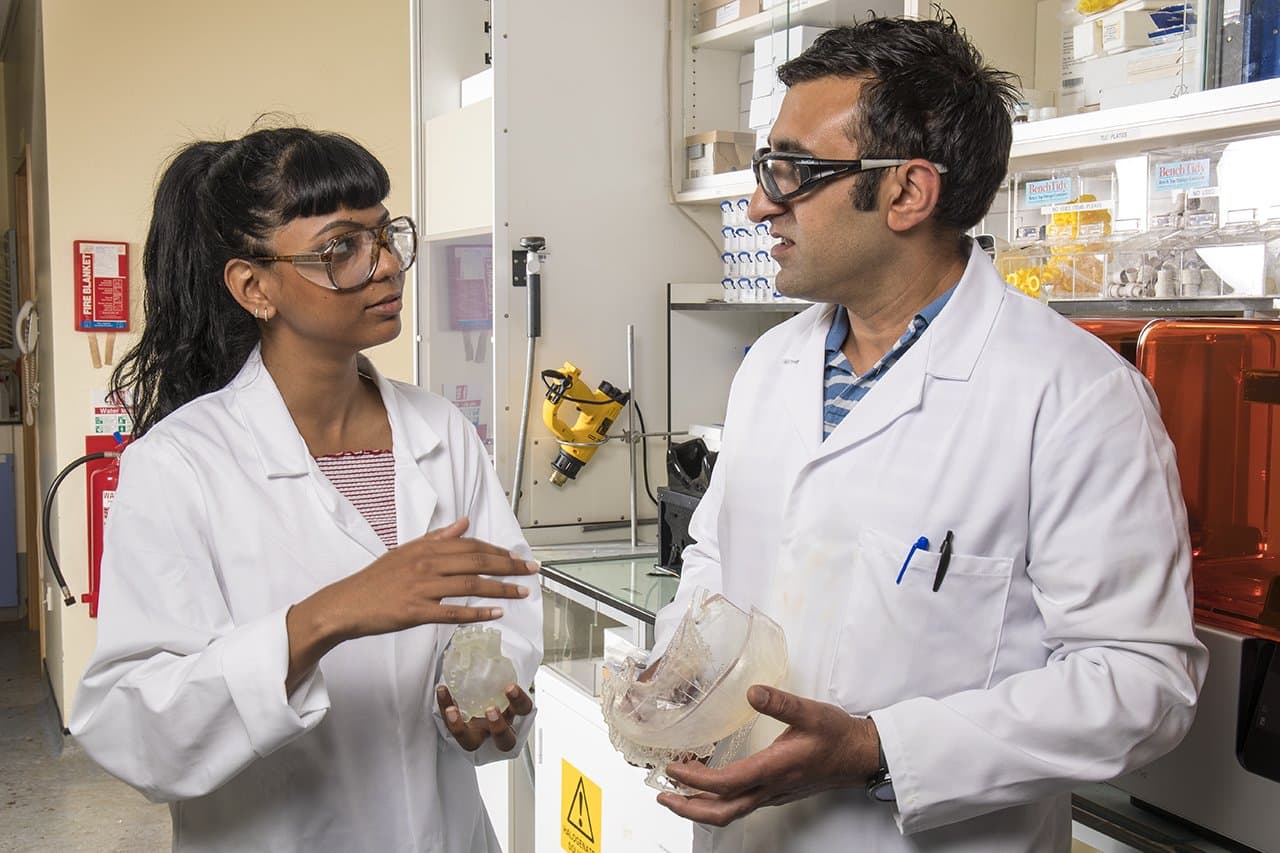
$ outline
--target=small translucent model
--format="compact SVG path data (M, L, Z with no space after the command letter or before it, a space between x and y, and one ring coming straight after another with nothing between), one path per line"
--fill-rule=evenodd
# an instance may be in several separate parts
M510 703L505 694L505 688L518 680L513 662L503 655L501 647L501 632L495 628L469 626L460 628L455 632L443 660L443 679L464 719L483 716L487 708L496 707L500 712L506 710Z
M719 595L708 597L705 590L698 589L667 650L643 682L638 680L643 667L630 657L603 682L601 705L612 743L630 764L651 768L646 782L657 789L693 793L664 775L663 770L669 762L692 759L705 760L711 767L721 766L738 758L758 714L748 703L746 694L752 684L778 685L786 674L787 654L782 628L755 608L747 614Z

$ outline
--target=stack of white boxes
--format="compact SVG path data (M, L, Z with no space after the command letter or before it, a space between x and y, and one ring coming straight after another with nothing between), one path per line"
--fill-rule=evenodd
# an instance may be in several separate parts
M756 39L752 55L751 97L748 108L747 127L756 132L758 147L765 147L771 127L779 112L786 87L777 79L777 68L785 62L798 56L813 43L826 28L803 26L796 27L772 33ZM745 71L746 56L744 57L741 71ZM740 81L746 76L740 73Z
M1164 0L1129 0L1116 8L1066 24L1070 54L1064 57L1064 65L1074 65L1082 87L1077 108L1116 108L1172 97L1202 88L1202 58L1196 36L1198 29L1193 5L1184 6ZM1186 15L1185 23L1168 25L1179 20Z

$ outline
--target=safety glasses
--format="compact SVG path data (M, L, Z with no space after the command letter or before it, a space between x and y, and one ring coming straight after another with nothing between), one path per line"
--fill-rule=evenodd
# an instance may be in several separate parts
M403 216L374 227L347 232L329 240L320 252L256 257L252 259L259 262L291 262L302 277L315 284L337 290L352 290L363 286L372 280L377 268L380 254L385 249L391 256L402 273L415 262L417 251L417 229L411 218Z
M752 166L757 182L769 199L776 203L787 202L813 190L827 181L865 171L899 166L910 162L910 158L841 160L821 159L798 153L773 151L762 147L753 155ZM946 165L932 163L933 167L941 174L947 171Z

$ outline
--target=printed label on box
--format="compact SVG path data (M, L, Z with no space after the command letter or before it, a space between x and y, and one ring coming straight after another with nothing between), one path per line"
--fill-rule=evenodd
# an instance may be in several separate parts
M1037 207L1067 202L1073 197L1072 179L1068 177L1026 182L1025 187L1026 201L1027 207Z
M1210 159L1199 159L1178 162L1157 164L1156 170L1156 190L1160 191L1184 189L1208 186L1210 179Z
M1112 206L1111 202L1105 201L1092 201L1088 202L1083 202L1054 205L1041 208L1039 212L1043 215L1049 215L1061 213L1072 213L1099 210L1110 210Z
M715 11L715 26L719 27L736 20L740 17L740 4L739 0L731 0L733 1L719 7Z

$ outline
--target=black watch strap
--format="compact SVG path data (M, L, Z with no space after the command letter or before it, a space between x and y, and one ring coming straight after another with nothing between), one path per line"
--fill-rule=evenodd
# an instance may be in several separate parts
M878 767L868 780L866 786L866 795L874 802L887 803L896 801L892 780L882 746L878 750Z

